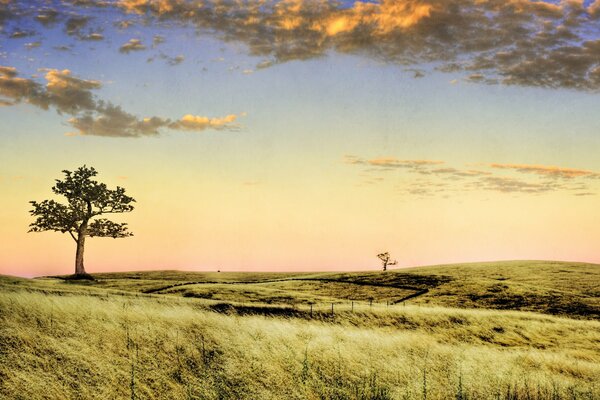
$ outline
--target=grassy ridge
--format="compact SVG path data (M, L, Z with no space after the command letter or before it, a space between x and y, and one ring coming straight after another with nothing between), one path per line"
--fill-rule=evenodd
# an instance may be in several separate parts
M99 288L183 296L232 302L280 303L290 305L340 303L352 301L398 302L412 294L418 294L409 302L463 308L482 308L533 311L573 317L600 319L600 265L592 264L542 261L514 261L507 262L461 264L393 270L387 272L341 273L205 273L166 271L96 274L97 281L85 285Z

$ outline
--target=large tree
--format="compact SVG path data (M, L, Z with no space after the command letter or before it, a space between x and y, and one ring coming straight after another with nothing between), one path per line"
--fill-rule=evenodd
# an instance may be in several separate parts
M131 212L134 208L132 204L135 200L125 194L125 189L117 186L116 189L108 189L106 184L91 179L98 174L95 169L84 165L73 172L66 170L62 171L65 175L64 179L56 179L56 183L52 188L53 193L66 197L67 204L62 204L53 200L45 200L40 202L30 201L33 208L30 212L36 219L30 226L29 232L56 231L69 234L77 244L75 267L75 275L86 275L83 261L85 241L85 237L104 237L121 238L134 235L127 228L127 223L117 223L104 218L96 217L107 214Z

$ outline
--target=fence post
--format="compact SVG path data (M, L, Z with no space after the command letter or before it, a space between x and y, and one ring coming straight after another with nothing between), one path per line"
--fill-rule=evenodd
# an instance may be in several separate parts
M331 303L331 313L333 317L334 314L334 303Z
M372 307L372 299L370 299L370 307Z
M313 315L313 305L311 302L310 307L310 316L312 319Z
M351 304L351 310L353 313L354 307L354 301L352 301Z

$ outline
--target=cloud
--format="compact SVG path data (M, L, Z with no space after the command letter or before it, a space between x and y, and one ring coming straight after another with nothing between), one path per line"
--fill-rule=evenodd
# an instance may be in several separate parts
M462 170L451 167L443 168L422 170L418 171L419 174L426 175L443 175L458 179L468 178L488 175L492 174L490 172L475 170Z
M0 67L0 96L6 97L2 101L6 103L15 104L24 100L39 107L47 109L48 107L48 98L45 93L45 91L41 85L32 80L17 77L17 72L15 68L9 67Z
M104 39L104 37L101 33L95 32L93 32L89 34L81 35L80 38L81 40L90 41L100 41Z
M138 51L145 50L146 46L142 44L141 40L139 39L132 38L126 43L122 45L119 49L120 52L126 54L130 53L132 51Z
M46 85L41 84L32 79L20 78L15 67L0 67L0 96L7 98L3 100L16 104L24 101L43 109L53 107L61 113L73 114L85 110L92 110L97 106L91 90L101 88L101 83L97 81L80 79L72 76L70 70L45 69L45 75Z
M52 27L57 21L59 17L59 13L57 10L53 9L47 9L45 10L40 10L39 13L35 17L36 20L44 26L47 27Z
M489 170L475 169L465 169L451 166L437 167L444 161L420 160L401 160L394 158L367 159L352 155L346 155L343 159L344 163L363 167L363 175L368 178L362 180L362 184L373 184L383 181L382 177L376 174L396 168L403 173L398 179L402 184L398 189L403 193L422 196L443 195L468 191L490 191L506 193L537 194L560 191L579 196L593 195L596 188L590 187L591 183L588 178L600 179L600 174L592 171L562 167L519 164L503 164L493 163L476 165ZM528 179L521 179L505 174L515 172L522 174L529 174Z
M7 21L15 21L19 19L19 11L20 7L14 2L10 0L0 0L0 32L4 30Z
M121 21L115 22L114 25L116 27L120 30L125 30L134 25L134 21L130 20L123 20Z
M165 40L164 36L160 35L154 35L153 37L152 46L155 47L160 44L164 43L165 41Z
M17 76L19 74L18 73L16 69L17 68L5 66L0 66L0 76L8 77L9 78L13 78Z
M272 60L263 60L257 64L256 67L258 69L263 69L271 67L274 63L274 61Z
M84 136L127 137L135 137L158 136L162 127L174 130L199 132L210 129L215 130L238 130L238 126L233 124L237 117L235 114L220 118L210 118L202 116L187 115L176 121L158 117L139 118L122 110L119 106L115 106L111 104L102 104L93 112L88 112L80 116L73 117L67 122L78 131L75 135Z
M69 46L65 45L61 45L59 46L54 46L53 49L59 51L69 51L73 49Z
M561 186L553 183L536 183L528 182L508 177L489 176L476 181L473 187L480 189L506 193L541 193L561 189Z
M443 161L431 160L401 160L393 158L379 158L365 161L372 166L382 167L405 168L411 168L443 164Z
M35 41L37 42L30 42L25 44L24 47L29 50L40 47L41 46L41 42L39 41Z
M65 23L65 31L67 35L74 36L80 36L82 29L86 27L89 22L91 18L87 16L73 16L69 17Z
M442 164L444 163L443 161L431 160L402 160L395 158L388 157L369 159L365 159L352 155L346 155L344 158L345 163L366 165L375 167L386 168L417 168Z
M600 173L587 170L540 165L514 164L500 164L494 163L489 165L493 168L502 169L508 169L523 173L527 173L541 175L556 178L570 179L580 177L600 177Z
M140 118L109 102L96 99L93 92L101 87L101 82L94 80L87 80L73 76L70 70L43 69L45 84L40 83L33 79L19 77L18 72L14 67L0 66L0 105L9 106L24 102L46 110L52 107L60 113L64 113L70 115L68 122L77 132L68 132L68 136L140 137L160 135L162 129L166 129L186 131L221 130L236 130L240 127L234 123L239 116L233 114L218 118L212 118L201 116L187 115L176 121L166 118L154 116Z
M95 102L91 90L101 88L101 82L94 80L87 80L73 77L70 70L65 70L47 69L45 77L47 82L46 87L45 96L48 100L48 105L52 105L60 111L71 113L75 113L82 110L89 110L95 108Z
M189 114L185 114L181 119L170 124L169 126L174 129L189 131L201 131L207 129L223 130L224 129L234 129L235 127L234 123L239 116L232 114L219 118L210 118L202 116L197 116Z
M29 37L35 35L35 32L31 31L21 30L15 30L10 34L9 38L13 39L17 39Z
M171 66L175 66L180 64L185 60L185 56L183 55L178 55L174 57L172 57L162 52L161 51L158 55L147 58L146 62L149 63L153 62L156 58L163 59L161 60L166 60L167 64Z
M96 110L87 112L80 116L70 118L68 121L71 126L78 130L78 134L82 136L128 137L155 136L159 134L159 129L168 125L168 120L156 117L153 117L140 119L133 115L124 111L118 106L108 104L106 105L100 105Z
M403 0L357 1L352 4L322 0L283 0L268 2L153 0L115 0L112 4L127 14L153 19L153 23L193 24L201 32L215 33L225 40L245 43L251 55L264 57L269 61L256 68L262 68L279 63L325 56L330 51L358 55L404 66L432 63L441 71L463 71L468 82L592 90L600 89L600 4L598 0L591 3L580 0L539 1L523 0ZM87 5L107 6L103 0L86 0Z
M177 55L177 56L170 58L168 58L168 61L167 61L169 65L174 66L181 64L185 59L185 56L183 55Z

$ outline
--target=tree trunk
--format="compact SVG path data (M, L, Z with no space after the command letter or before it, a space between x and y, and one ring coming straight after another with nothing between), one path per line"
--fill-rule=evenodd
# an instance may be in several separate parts
M87 222L83 222L80 228L78 236L76 254L75 271L75 275L86 275L86 273L83 260L84 256L84 252L85 240L87 229Z

